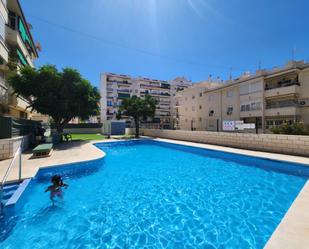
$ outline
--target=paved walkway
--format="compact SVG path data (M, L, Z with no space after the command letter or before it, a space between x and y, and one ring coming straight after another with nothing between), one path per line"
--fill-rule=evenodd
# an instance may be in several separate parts
M279 225L268 242L265 247L267 249L309 249L309 182L307 182L298 196ZM22 159L23 167L22 178L34 177L40 167L54 166L75 162L79 162L96 159L103 157L106 154L91 144L98 142L120 141L111 139L112 140L107 140L91 142L74 142L66 144L64 143L60 145L56 146L51 157L36 159L30 159L31 155L31 151L23 154ZM259 157L296 163L309 164L309 158L279 154L246 150L220 146L173 140L165 139L156 139L154 140L178 144L186 145L208 149L230 152L239 154ZM6 160L4 161L0 161L0 176L2 177L11 160ZM17 165L14 166L9 178L10 181L18 179L18 172Z
M58 166L60 164L64 164L92 160L97 159L102 157L106 154L100 150L96 147L91 144L94 142L84 142L86 141L63 143L56 146L55 147L51 156L47 157L34 159L29 159L32 155L31 151L26 151L22 156L22 179L34 177L40 167ZM9 160L0 161L0 171L1 181L12 159L7 159ZM15 162L11 172L9 176L8 181L13 181L18 179L18 162Z

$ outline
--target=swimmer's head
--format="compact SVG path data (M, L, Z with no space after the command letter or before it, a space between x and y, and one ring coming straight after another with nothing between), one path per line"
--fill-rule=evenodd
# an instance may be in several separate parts
M61 180L61 176L59 175L54 175L53 177L52 175L51 182L54 184L59 184L59 183Z

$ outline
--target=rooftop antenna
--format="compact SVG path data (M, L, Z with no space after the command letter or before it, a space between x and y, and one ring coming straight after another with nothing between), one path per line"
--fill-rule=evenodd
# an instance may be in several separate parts
M232 67L230 67L229 70L230 70L229 73L229 80L232 80Z
M262 66L262 64L261 60L259 60L258 65L258 70L261 70Z

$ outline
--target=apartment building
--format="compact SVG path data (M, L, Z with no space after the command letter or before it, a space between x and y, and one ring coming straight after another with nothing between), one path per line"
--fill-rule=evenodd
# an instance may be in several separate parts
M291 61L281 68L276 68L269 70L258 70L253 75L246 73L236 79L228 81L223 85L215 88L205 90L195 103L191 102L186 102L183 98L195 98L196 93L192 93L194 86L186 90L182 93L182 100L179 114L182 120L180 123L180 129L189 130L194 130L223 131L223 121L242 121L246 124L254 124L254 128L246 130L249 132L256 132L261 133L268 132L271 127L280 125L284 123L302 122L309 125L309 64L302 61Z
M169 82L171 86L171 97L170 101L171 121L171 128L174 129L178 129L179 127L179 98L178 100L179 93L188 88L192 86L192 82L187 80L185 77L178 77L173 80L169 81Z
M15 70L19 70L22 66L27 65L34 67L33 61L38 57L38 52L30 31L30 26L27 22L20 4L18 0L11 0L7 1L3 0L0 3L0 71L0 115L7 115L22 118L30 118L32 114L25 108L29 105L28 100L20 96L13 95L12 91L6 82L7 77L10 71Z
M116 119L117 112L123 100L129 98L134 95L140 97L144 97L148 94L157 100L156 112L154 118L147 123L142 124L145 126L156 128L164 127L167 128L171 128L173 123L174 110L175 102L172 98L176 95L176 93L191 85L193 83L182 77L169 81L152 79L141 77L134 78L127 75L109 73L101 74L101 120L103 121L112 119ZM129 125L130 121L128 117L122 117L128 120Z
M204 102L205 99L204 92L210 89L215 89L223 84L219 82L212 82L210 78L208 81L202 82L197 83L186 89L178 93L176 97L177 103L176 107L178 115L178 124L176 129L193 130L203 130L203 126L204 128L206 124L205 114L204 116L206 106Z

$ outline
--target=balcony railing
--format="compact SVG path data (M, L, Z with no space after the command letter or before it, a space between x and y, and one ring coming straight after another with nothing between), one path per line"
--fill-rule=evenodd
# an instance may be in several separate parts
M8 90L0 84L0 103L7 104L8 104L9 97L8 92Z
M292 82L286 81L288 82L284 82L275 84L267 84L266 82L265 90L277 89L278 88L286 87L295 85L300 86L300 83L298 82Z
M119 92L122 93L131 93L131 90L129 89L117 89L118 94Z
M266 104L266 109L274 109L278 108L293 107L297 107L296 103L293 101L289 101L285 102L281 102Z

